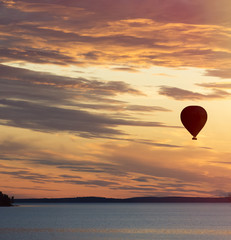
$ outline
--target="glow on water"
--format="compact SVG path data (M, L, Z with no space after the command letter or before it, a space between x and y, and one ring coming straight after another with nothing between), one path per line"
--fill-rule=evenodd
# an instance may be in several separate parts
M50 240L148 240L177 240L181 239L194 240L215 240L219 239L226 240L231 240L231 207L230 203L224 204L175 204L170 204L52 204L22 205L18 207L0 209L1 213L4 218L0 218L0 240L23 240L27 239L34 240L46 239Z

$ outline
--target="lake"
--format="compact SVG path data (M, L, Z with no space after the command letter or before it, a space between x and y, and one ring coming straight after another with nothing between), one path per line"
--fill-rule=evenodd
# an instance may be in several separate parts
M0 240L175 240L179 239L194 240L231 240L231 204L227 203L148 203L135 203L99 204L22 204L17 207L0 207Z

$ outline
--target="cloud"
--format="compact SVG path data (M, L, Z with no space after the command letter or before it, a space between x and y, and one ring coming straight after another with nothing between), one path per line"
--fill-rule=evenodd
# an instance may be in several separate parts
M199 190L198 188L199 186L195 184L196 185L191 185L186 183L184 184L170 184L172 183L166 181L164 184L160 184L152 185L153 184L130 186L132 185L118 186L112 187L113 190L123 190L131 192L139 196L156 196L161 197L168 196L166 197L173 196L191 196L195 194L198 195L209 196L211 195L211 191L203 190ZM186 189L190 186L191 187L190 189ZM218 195L221 196L225 196L223 195Z
M83 63L77 61L73 58L69 56L64 55L57 51L52 50L48 51L47 51L40 49L33 48L29 49L23 49L25 50L19 49L10 49L0 48L0 53L2 57L2 59L0 62L10 62L14 60L18 60L40 64L44 64L47 63L61 65L76 64L80 65Z
M172 110L163 107L155 106L137 105L131 105L124 103L110 104L111 105L105 104L90 104L80 103L76 103L76 106L78 106L82 108L86 108L98 110L110 111L114 111L123 112L123 111L130 112L128 111L135 112L169 112Z
M122 2L115 2L112 0L107 1L105 0L100 0L97 5L91 3L93 1L85 1L81 0L77 2L73 0L63 0L56 3L48 3L44 0L39 2L33 1L28 2L19 0L20 4L16 4L13 0L11 3L4 1L5 5L9 7L15 8L28 13L29 12L44 12L55 13L60 16L68 16L78 18L83 15L86 16L94 14L97 19L104 14L105 18L109 18L113 19L129 17L139 17L146 15L147 17L161 21L180 22L210 24L215 22L220 23L229 24L228 18L230 19L229 13L230 7L228 0L221 0L218 4L216 0L206 0L202 2L199 0L192 1L186 0L168 0L163 3L165 4L160 4L158 0L146 0L141 2L140 0L126 0ZM155 8L152 8L154 4ZM164 12L167 15L163 15ZM75 14L77 12L80 14Z
M45 182L53 184L51 189L54 189L54 184L62 184L62 186L68 186L72 185L88 187L95 187L104 188L108 191L126 191L127 194L150 195L154 195L165 196L170 194L177 195L188 195L190 196L198 194L209 196L218 189L225 192L225 189L229 188L230 176L227 162L229 162L229 153L215 153L206 149L189 147L181 148L169 148L168 150L153 146L136 143L132 143L125 145L118 145L114 142L103 144L94 144L94 147L89 154L80 154L79 149L60 149L58 145L56 151L47 150L46 144L39 146L34 142L30 140L26 141L21 138L17 137L17 141L11 142L12 150L10 156L8 150L10 146L10 142L5 141L1 142L1 175L23 180L33 182L39 186ZM21 149L13 148L19 141L21 144ZM223 159L222 163L219 163L218 159ZM21 169L22 164L28 166ZM167 157L171 154L171 158Z
M57 182L61 183L59 182L66 183L77 185L81 185L89 187L104 187L115 186L119 184L117 182L102 180L89 180L85 181L77 180L70 179L70 180L59 181Z
M230 24L231 20L230 13L230 3L226 0L222 0L219 4L214 0L197 1L168 0L160 4L159 0L143 0L127 0L123 1L101 0L96 4L92 4L92 0L48 2L44 0L38 1L23 1L2 2L0 13L1 55L2 62L17 61L41 64L76 65L86 66L91 65L100 65L121 66L120 70L133 71L141 67L148 67L153 65L173 67L187 66L219 69L224 67L230 68ZM133 67L129 69L128 64Z
M159 76L168 77L175 77L175 76L164 73L160 73L156 74L152 74L155 76Z
M172 110L170 110L162 107L154 106L149 106L135 105L131 105L127 107L126 106L126 110L137 111L139 112L152 111L150 112L155 111L159 111L168 112Z
M57 177L53 175L54 176L37 173L33 172L35 171L27 170L17 170L11 171L7 170L9 171L0 171L0 175L5 175L10 176L17 179L27 180L32 181L32 182L41 184L48 183L65 183L77 185L82 185L92 187L98 187L100 186L102 187L115 186L119 184L116 182L104 180L94 179L96 180L78 180L82 178L81 177L70 175L60 175ZM49 189L42 188L44 189L38 188L41 190L49 191ZM50 190L53 191L58 191L56 190Z
M182 146L177 145L164 143L158 142L153 141L145 139L134 139L132 140L128 140L128 141L137 143L144 144L157 147L175 148L179 148ZM179 128L181 128L180 126Z
M166 193L179 191L181 195L189 190L191 193L200 191L208 194L213 189L227 189L227 185L230 179L229 170L226 165L217 167L215 163L210 163L210 159L220 159L222 154L218 153L214 155L214 152L208 152L208 150L195 148L170 149L166 152L162 149L150 149L146 146L132 144L129 146L121 147L117 146L110 149L104 157L107 161L114 162L120 165L123 170L127 172L132 176L136 176L137 181L140 182L140 185L126 184L118 186L119 187L129 186L133 188L138 186L142 192L141 184L144 192L146 186L148 190L151 186L155 189ZM223 155L223 159L228 159L228 153ZM166 157L170 154L171 158ZM207 187L206 191L204 190L206 185ZM222 186L223 182L226 186Z
M109 181L99 177L95 174L99 173L104 174L108 174L112 176L123 176L124 174L120 174L119 167L115 167L115 164L108 164L99 162L85 161L79 161L76 159L59 159L57 155L54 155L40 151L37 149L33 149L31 145L29 147L25 144L24 149L22 145L22 148L19 154L18 150L13 151L11 158L9 157L4 158L4 154L1 154L0 159L5 163L0 165L1 167L0 175L3 175L4 180L6 175L11 178L29 181L38 184L47 184L51 183L80 185L92 187L100 187L115 186L119 184L115 181ZM81 175L81 173L87 173L85 172L91 173L91 177L94 179L87 179L85 176L81 177L72 173L77 173ZM29 166L21 168L15 166L19 163L25 163ZM46 189L41 186L37 189L49 191L49 187ZM62 169L62 174L57 174L57 169ZM52 169L52 173L49 173L49 169ZM16 143L12 142L12 147ZM14 163L12 166L7 164L11 164L12 162ZM14 157L20 155L20 157L16 158ZM45 155L46 159L42 159ZM46 171L43 171L45 167ZM1 148L4 150L4 147Z
M231 89L231 83L227 82L222 82L220 83L214 82L210 83L206 83L196 84L197 85L205 88L220 89Z
M0 70L1 74L0 81L0 92L2 98L17 99L33 101L49 104L61 105L78 106L86 108L89 106L89 108L103 108L107 109L109 106L122 109L130 106L128 105L130 104L111 98L121 94L130 94L140 96L144 95L142 92L132 87L128 84L122 81L110 81L90 80L82 77L74 78L59 76L47 73L28 70L22 68L18 68L0 65ZM107 105L100 105L100 103L107 103Z
M148 179L144 177L138 177L140 178L135 178L132 180L139 182L148 182Z
M32 187L21 187L5 186L1 186L6 189L7 189L8 192L10 188L11 189L17 190L19 189L22 190L31 190L39 191L43 190L42 191L54 192L58 192L61 190L59 189L51 189L38 186L36 188ZM14 195L13 193L9 195ZM24 198L26 197L21 197Z
M3 164L0 165L1 169L8 173L13 172L17 172L19 177L37 177L28 173L31 172L31 167L37 170L42 169L46 169L45 173L51 168L53 173L62 171L62 173L54 179L58 179L62 178L71 180L81 180L85 179L85 176L95 176L96 179L102 175L104 179L106 174L109 180L116 177L121 178L129 176L129 171L124 169L120 162L105 161L105 155L101 153L96 153L92 148L90 155L85 153L83 157L80 149L76 149L77 153L72 149L68 151L68 155L66 151L59 151L59 149L53 150L48 150L44 142L40 146L36 143L36 139L29 139L17 136L17 137L8 136L8 140L2 140L0 144L0 152L1 150L0 158ZM152 147L155 149L162 148L177 148L177 146L167 144L153 143ZM111 150L106 147L95 144L95 148L101 148L105 154ZM22 164L26 165L28 167L15 167ZM155 180L154 177L144 177L147 179ZM50 180L44 176L44 181ZM151 145L144 144L144 146L150 147ZM134 144L131 140L129 144ZM136 144L140 145L137 141ZM10 154L8 153L10 148Z
M162 95L172 98L176 100L191 100L195 101L200 100L205 100L222 99L226 98L230 96L230 93L227 92L222 90L214 89L213 88L213 92L209 94L204 94L191 91L182 89L180 88L164 86L161 86L158 92L161 96Z
M137 120L137 118L132 116L133 113L140 112L169 111L168 109L157 106L150 106L134 105L114 99L115 96L122 94L128 94L140 96L144 95L142 92L121 81L110 81L90 80L83 78L73 78L53 75L48 73L39 72L18 68L0 65L0 70L1 74L0 81L0 96L1 94L0 105L1 112L0 114L1 124L11 126L47 132L65 131L86 137L99 137L125 134L120 130L114 128L121 126L135 126L158 127L172 127L160 122L148 122ZM102 113L102 111L108 111L108 114Z
M22 85L25 87L29 85L31 88L32 84L35 88L44 87L50 89L54 89L57 91L61 89L64 91L66 89L74 89L76 90L75 94L82 93L86 93L96 95L109 96L113 96L124 93L138 95L145 95L140 91L133 88L128 84L124 82L120 81L105 81L89 80L81 77L77 78L73 78L61 76L54 75L47 73L33 71L20 68L11 67L2 65L0 65L1 77L1 82L5 83L6 79L9 81L7 82L12 88L14 84ZM70 91L67 93L69 94L72 92Z
M50 132L64 131L79 135L82 133L87 133L88 137L98 137L110 135L118 135L125 134L121 131L114 128L121 126L131 126L154 127L175 127L166 125L160 122L147 122L134 119L127 120L127 119L117 117L103 114L90 113L86 111L47 106L31 103L24 101L18 101L2 99L0 101L0 123L3 125L32 129L32 130ZM87 135L82 135L86 137Z
M98 174L98 173L102 174L106 174L112 176L119 176L119 177L128 175L128 174L121 169L120 170L120 165L119 165L115 163L111 163L109 162L107 163L99 161L97 162L93 162L85 159L84 161L79 160L75 160L69 161L71 160L66 160L61 162L57 162L53 160L52 159L52 164L54 164L55 163L57 168L61 169L65 170L64 169L68 170L72 172L81 173L85 173ZM46 161L40 163L46 165L47 163L50 164ZM40 162L35 162L38 163Z
M187 170L182 166L182 170L178 164L182 164L182 162L174 163L178 165L176 166L171 164L168 162L173 160L168 159L164 160L166 154L169 154L169 150L174 157L174 159L180 159L180 155L184 154L185 149L179 150L171 150L169 149L168 153L164 154L164 151L160 149L161 150L155 149L152 154L151 148L144 146L136 144L131 144L126 147L121 147L117 146L109 148L109 145L108 148L107 155L102 155L101 158L107 159L107 161L121 165L121 168L125 171L131 172L137 174L142 174L148 177L155 177L168 178L175 179L183 181L199 181L205 178L199 173L194 172L193 169L188 168ZM141 155L144 155L145 160L141 161ZM133 152L135 147L137 149L136 153ZM187 161L184 163L186 164L189 162Z
M108 160L104 161L106 157L116 145L111 148L111 149L106 146L101 146L103 151L95 152L93 148L91 154L85 154L85 156L77 156L80 154L78 150L75 154L72 149L68 154L64 151L48 151L45 146L38 146L34 140L30 139L24 139L18 136L13 141L7 140L1 141L1 154L0 158L2 162L1 167L3 174L24 180L30 180L37 183L48 182L73 184L94 186L92 185L107 186L113 186L118 185L120 178L130 178L130 174L132 179L128 181L134 181L134 175L132 168L131 171L124 167L124 163ZM140 179L145 178L149 181L155 180L154 177L142 176L141 174ZM26 164L27 167L22 168L14 167L22 164ZM9 148L11 148L11 153L9 156ZM52 175L47 173L52 170ZM138 179L137 173L136 175Z
M48 182L51 178L50 176L42 174L36 173L34 173L28 170L23 170L19 171L15 170L16 171L0 171L1 176L2 175L6 175L14 177L12 178L17 178L25 180L29 180L36 183L44 183Z
M209 161L213 156L205 149L186 149L169 141L147 140L129 135L129 127L145 127L178 128L161 122L146 121L144 117L155 112L167 112L171 110L161 106L143 106L123 101L121 95L126 94L138 98L147 98L143 92L120 79L116 81L78 77L74 78L6 66L16 63L27 68L29 62L36 65L79 66L84 67L93 66L106 67L111 70L133 73L144 67L160 66L169 67L192 67L207 68L207 76L229 78L231 66L230 60L231 56L230 35L231 20L229 0L191 0L126 0L122 1L100 0L96 4L91 0L29 1L25 0L11 1L1 0L0 5L0 52L1 56L0 75L0 124L10 130L23 132L27 129L43 132L37 133L35 142L19 137L10 140L10 133L2 133L9 138L1 142L1 175L32 182L37 186L45 182L86 187L102 187L108 190L123 189L132 193L154 193L158 194L177 193L193 194L198 193L208 194L219 188L223 191L229 189L230 175L227 164L217 166ZM202 93L166 86L160 87L159 94L178 100L202 100L223 99L231 95L224 90L231 88L227 82L214 85L211 83L200 87L211 88L210 92ZM104 145L94 142L94 146L85 144L91 140L86 141L77 137L74 148L69 147L67 142L60 147L50 143L46 146L46 137L51 138L55 136L45 133L67 133L87 138L104 138L112 145ZM34 168L20 169L25 163ZM52 169L53 175L48 174L47 169ZM49 144L55 149L48 152ZM12 169L13 163L19 164ZM121 145L116 146L118 140Z
M205 76L209 76L222 78L226 78L230 79L231 77L231 69L209 69L207 70L206 71Z
M124 71L131 72L135 72L133 73L139 72L137 69L129 67L114 67L116 68L112 68L112 70L119 71Z

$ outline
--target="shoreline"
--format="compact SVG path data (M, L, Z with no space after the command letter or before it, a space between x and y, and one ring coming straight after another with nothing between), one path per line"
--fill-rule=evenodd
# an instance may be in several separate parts
M15 199L14 203L18 204L23 203L231 203L231 198L229 197L223 197L217 198L213 197L209 198L197 197L138 197L121 199L117 198L92 197L77 197L75 198L41 198L19 199Z

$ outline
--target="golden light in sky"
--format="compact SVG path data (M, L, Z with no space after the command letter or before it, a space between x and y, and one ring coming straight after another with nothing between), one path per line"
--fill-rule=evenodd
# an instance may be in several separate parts
M167 0L162 2L157 0L127 0L123 1L101 0L29 1L25 0L15 1L0 0L0 49L1 53L0 72L0 167L1 191L16 197L66 197L89 196L119 197L152 196L226 196L231 190L231 173L230 149L231 135L229 131L231 120L231 40L231 3L227 0L195 0ZM187 105L200 105L208 112L208 121L198 136L198 141L192 141L190 135L183 127L180 121L180 113Z

